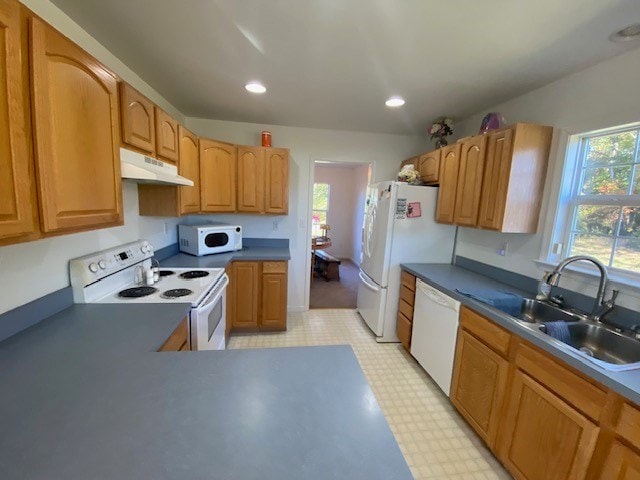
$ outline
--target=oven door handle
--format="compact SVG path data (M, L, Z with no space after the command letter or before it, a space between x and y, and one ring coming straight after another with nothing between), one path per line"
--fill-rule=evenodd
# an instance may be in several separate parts
M216 304L219 299L224 292L226 287L229 283L229 278L225 273L220 281L219 285L217 285L211 296L214 297L210 301L203 305L198 307L198 310L204 311Z

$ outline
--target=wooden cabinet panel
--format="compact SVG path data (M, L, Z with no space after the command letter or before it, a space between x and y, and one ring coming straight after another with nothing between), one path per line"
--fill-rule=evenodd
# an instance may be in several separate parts
M258 329L258 304L260 300L259 291L259 282L260 266L259 262L233 262L233 280L236 286L233 290L234 298L233 303L235 306L233 321L233 328L243 328Z
M237 155L238 169L237 202L237 210L240 212L245 212L264 213L265 185L267 181L264 174L265 166L265 150L260 147L239 146Z
M406 287L407 286L402 285L401 287L400 296L401 300L405 301L408 305L414 306L415 300L415 292Z
M640 455L635 451L619 442L615 442L612 446L603 464L602 470L598 478L601 480L640 480Z
M559 480L584 478L590 460L593 454L599 430L597 426L551 392L520 370L515 370L508 407L502 430L502 442L500 446L500 458L513 475L518 479L537 480Z
M154 104L149 100L128 84L120 82L120 109L122 133L122 142L135 147L149 153L155 152L155 119Z
M502 355L506 357L509 352L511 337L510 333L494 323L472 310L466 307L461 307L460 318L462 327L469 331L491 348Z
M287 273L262 273L262 298L260 323L261 329L276 330L286 330L287 298ZM281 262L286 267L286 262Z
M478 226L484 228L495 230L500 230L503 222L509 184L509 174L511 165L513 136L511 128L488 135L487 149L478 220Z
M628 441L637 448L640 449L640 410L628 403L623 403L616 426L616 433Z
M195 186L191 187L185 186L178 187L180 200L180 214L198 213L200 210L200 172L199 149L199 141L198 137L182 126L179 126L180 152L180 159L178 167L179 174L193 181Z
M440 162L442 150L437 150L420 155L417 168L420 176L420 180L425 183L430 184L439 183Z
M414 292L415 292L416 284L416 277L413 275L405 271L402 271L401 276L401 282L402 286L403 286Z
M38 219L37 200L35 194L35 175L30 146L29 110L27 50L22 40L26 27L21 19L19 2L12 0L0 0L0 193L0 245L37 238L38 234Z
M400 170L406 165L413 165L415 169L417 169L419 161L419 157L417 155L416 157L412 157L405 160L401 162L400 169Z
M119 148L120 144L117 85L116 78L99 63L76 45L39 19L31 18L31 51L36 159L43 231L50 232L106 227L123 224Z
M409 304L405 301L401 299L399 302L399 307L398 305L399 312L400 312L406 316L409 320L413 320L413 310L414 310L413 306Z
M400 341L407 350L410 350L411 345L412 327L412 322L406 317L402 313L398 312L397 319L397 335Z
M439 182L440 186L438 193L438 200L436 212L436 221L440 223L448 223L450 224L454 222L454 216L458 176L461 147L461 143L457 143L441 149L440 176Z
M454 223L459 225L474 226L477 224L485 158L486 136L479 135L463 142L461 147L459 167L454 210Z
M502 358L462 328L458 334L451 390L451 401L481 437L493 449L500 420L500 412L507 383L507 378L509 365L507 360Z
M173 163L177 163L179 159L179 153L180 139L179 135L178 122L161 109L155 106L156 155L162 159Z
M289 189L289 151L286 149L266 148L265 167L265 205L264 209L265 213L288 215Z
M179 325L161 347L158 351L185 351L190 350L189 340L188 335L188 318L185 317Z
M208 139L200 138L200 169L201 191L201 211L213 213L218 212L234 212L236 208L236 147L233 145Z

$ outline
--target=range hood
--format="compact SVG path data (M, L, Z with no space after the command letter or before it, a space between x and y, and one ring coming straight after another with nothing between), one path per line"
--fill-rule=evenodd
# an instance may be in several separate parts
M137 183L147 183L169 185L194 186L194 182L182 176L178 175L177 167L173 165L128 149L120 148L121 168L121 178L136 180Z

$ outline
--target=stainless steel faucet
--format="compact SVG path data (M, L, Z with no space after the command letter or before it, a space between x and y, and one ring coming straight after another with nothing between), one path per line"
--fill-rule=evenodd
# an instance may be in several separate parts
M561 273L567 265L577 261L588 261L596 265L600 272L600 281L596 298L590 317L592 320L599 321L615 307L615 300L619 292L618 290L613 290L611 298L605 302L604 298L608 280L607 268L596 258L589 256L579 255L566 258L558 264L548 277L546 282L551 286L558 286Z

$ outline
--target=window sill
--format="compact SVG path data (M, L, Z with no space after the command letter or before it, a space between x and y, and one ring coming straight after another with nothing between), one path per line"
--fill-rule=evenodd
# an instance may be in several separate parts
M640 274L626 273L615 269L607 268L608 279L610 283L626 287L640 293ZM597 268L585 262L577 262L566 267L565 271L578 274L583 277L595 279L600 279L600 274ZM538 266L547 269L552 270L556 267L558 263L553 263L546 260L539 259L534 261Z

